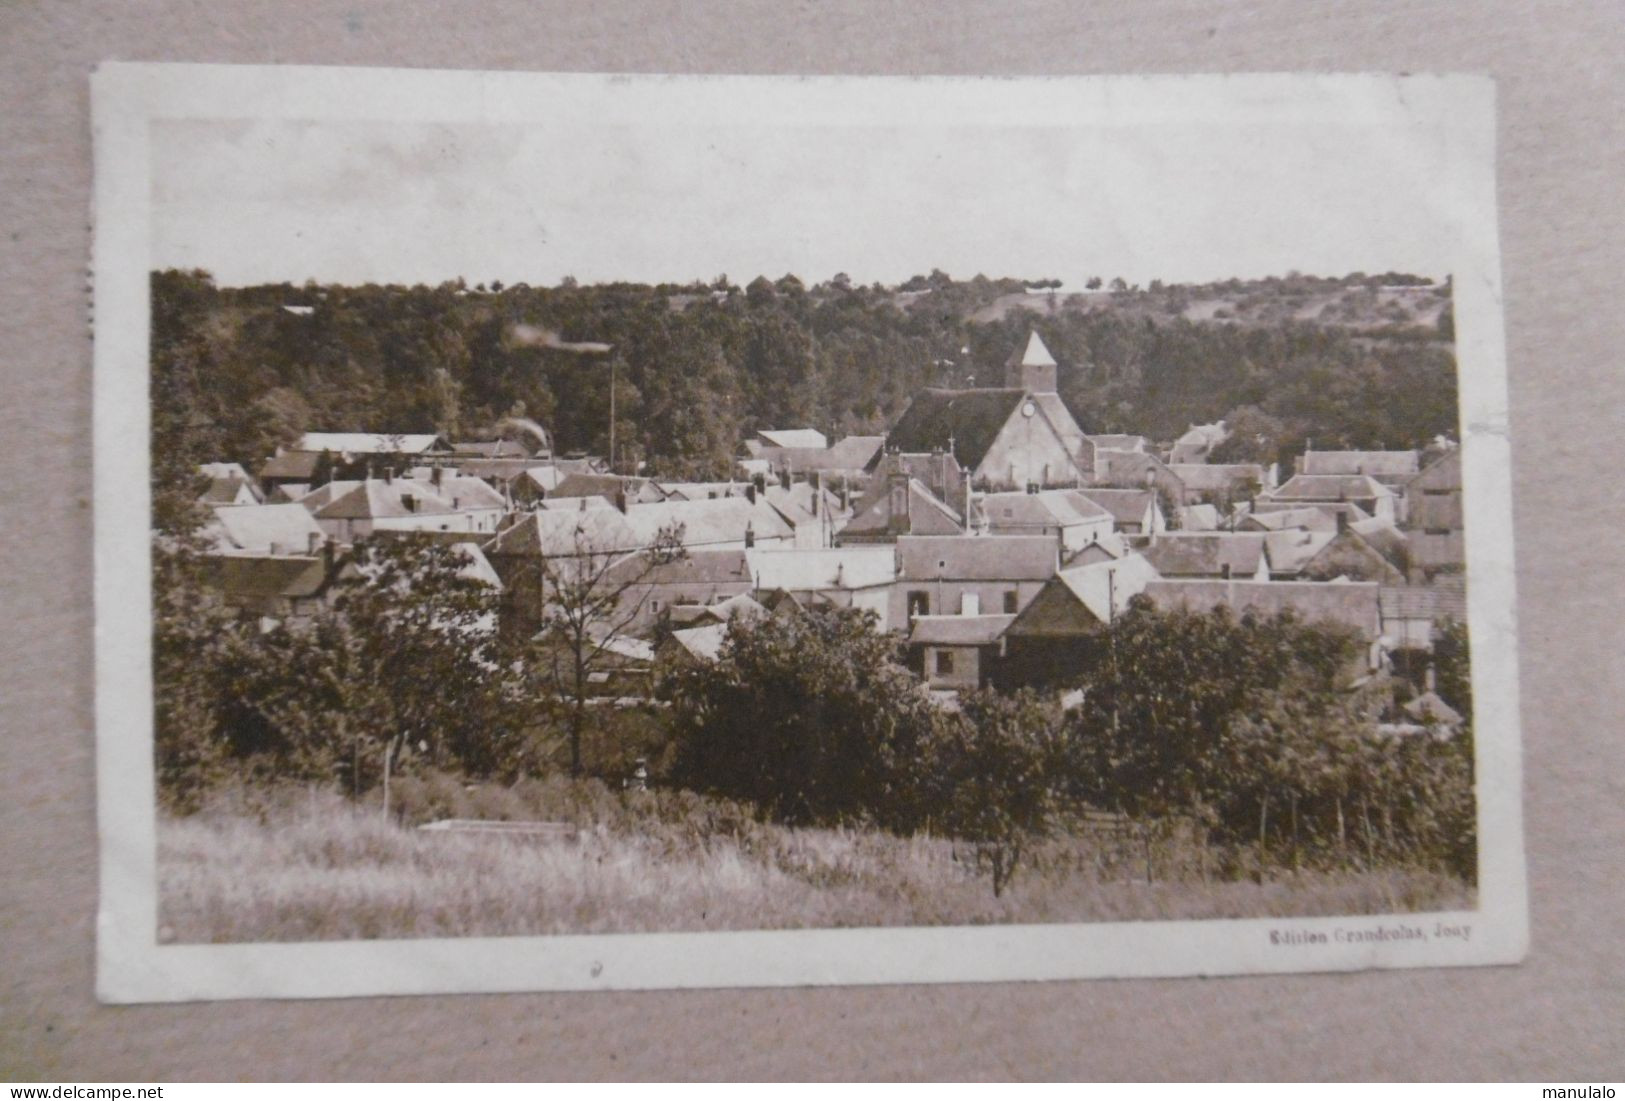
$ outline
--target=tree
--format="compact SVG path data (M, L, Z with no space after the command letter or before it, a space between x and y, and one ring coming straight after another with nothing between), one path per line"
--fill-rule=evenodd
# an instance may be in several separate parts
M1263 695L1292 682L1311 694L1332 695L1337 677L1356 651L1356 638L1346 629L1325 624L1305 624L1289 613L1236 618L1223 606L1206 613L1159 610L1151 600L1139 595L1107 630L1093 666L1083 673L1090 690L1068 721L1083 797L1099 806L1144 819L1189 812L1205 819L1234 783L1221 765L1230 722L1255 707Z
M932 747L930 769L935 824L954 837L974 844L979 864L990 870L994 897L1003 896L1030 843L1049 834L1056 824L1059 805L1056 783L1062 758L1057 719L1029 692L1008 696L985 690L962 696L960 713L943 722Z
M530 558L534 578L530 598L538 601L541 626L530 648L530 667L542 676L552 699L565 705L571 775L584 773L583 742L592 674L600 669L615 642L625 638L625 631L639 616L650 593L644 582L654 570L686 557L682 526L660 529L650 547L631 554L614 529L588 520L536 529L539 542Z
M1091 290L1099 290L1102 286L1102 279L1098 276L1092 276L1085 282L1086 289Z
M497 592L473 572L470 559L457 544L442 544L420 534L358 541L343 572L333 609L314 616L308 625L283 624L267 632L241 635L229 658L232 695L226 704L225 734L236 756L271 762L279 774L337 779L355 795L381 780L387 812L390 779L408 755L482 775L511 771L520 756L517 698L511 673L495 635Z
M899 659L895 640L874 630L872 613L842 608L810 608L797 615L731 620L718 661L678 670L661 688L671 703L676 781L694 789L751 801L775 818L794 823L869 822L904 833L920 827L929 815L927 750L944 718Z
M184 814L197 810L205 792L223 773L226 747L219 733L223 656L230 648L237 627L209 594L203 540L195 535L159 534L153 539L153 667L155 764L160 804Z

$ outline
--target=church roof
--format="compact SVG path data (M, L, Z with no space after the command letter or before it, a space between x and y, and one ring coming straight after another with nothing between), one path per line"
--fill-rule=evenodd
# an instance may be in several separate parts
M887 448L894 451L924 453L939 449L949 450L965 468L973 470L981 463L1003 427L1014 413L1026 393L1020 388L991 388L987 389L926 389L917 395L887 437Z
M1030 332L1028 341L1024 347L1013 353L1006 366L1041 367L1056 367L1057 363L1036 331Z

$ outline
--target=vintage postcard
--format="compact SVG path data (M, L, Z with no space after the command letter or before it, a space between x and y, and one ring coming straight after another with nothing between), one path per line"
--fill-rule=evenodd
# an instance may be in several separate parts
M1020 980L1515 963L1527 948L1507 413L1496 218L1494 87L1482 77L1369 75L1023 79L725 78L110 64L94 75L96 564L102 998L114 1002L480 991Z

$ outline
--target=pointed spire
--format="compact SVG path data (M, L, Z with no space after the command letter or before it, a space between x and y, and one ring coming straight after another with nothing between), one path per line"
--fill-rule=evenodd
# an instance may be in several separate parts
M1031 330L1023 346L1011 355L1005 367L1006 386L1021 388L1033 393L1047 393L1056 391L1057 363L1035 329Z

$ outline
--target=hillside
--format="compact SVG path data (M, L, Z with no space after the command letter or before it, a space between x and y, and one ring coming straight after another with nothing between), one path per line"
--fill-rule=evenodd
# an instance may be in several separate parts
M160 481L179 476L198 461L229 458L252 466L303 430L369 429L468 436L519 409L549 426L562 450L607 451L612 374L621 459L666 476L714 476L726 473L742 438L759 427L812 426L833 434L885 432L921 387L998 384L1009 352L1035 327L1060 362L1059 389L1087 432L1131 431L1169 440L1194 423L1238 417L1251 423L1247 445L1265 460L1312 437L1320 446L1418 446L1457 427L1455 368L1447 289L1412 276L1292 277L1249 282L1030 294L1020 279L954 281L938 271L895 288L854 286L842 278L808 287L792 275L739 287L721 278L711 285L412 286L216 286L205 273L154 273L152 346L155 450Z

